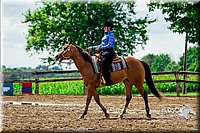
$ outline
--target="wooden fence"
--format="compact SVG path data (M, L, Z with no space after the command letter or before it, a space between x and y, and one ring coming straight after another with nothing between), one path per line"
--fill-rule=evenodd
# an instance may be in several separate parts
M36 88L35 93L35 94L39 94L39 83L46 82L52 82L67 81L82 80L82 77L75 77L69 78L71 77L66 78L48 79L43 79L42 80L41 75L54 74L64 74L75 73L79 73L79 71L77 70L68 70L66 71L55 71L37 72L38 71L32 72L3 72L3 82L19 83L24 82L30 82L35 83ZM180 96L180 83L191 83L200 84L200 82L199 81L185 80L180 79L180 75L195 75L199 76L200 74L200 72L193 72L179 71L181 72L175 71L171 71L173 72L155 72L151 74L154 75L165 75L170 74L174 75L175 78L172 80L154 80L154 83L161 83L172 82L176 82L177 90L176 89L177 95L178 96ZM28 78L32 77L32 79L13 79L5 78L9 75L32 75ZM185 88L183 88L183 92L186 92L187 94L187 89ZM85 90L84 91L85 93Z

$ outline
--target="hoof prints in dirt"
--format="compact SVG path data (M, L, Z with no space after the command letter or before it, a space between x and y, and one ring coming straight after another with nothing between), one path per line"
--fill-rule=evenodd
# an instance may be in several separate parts
M9 101L39 103L45 103L58 104L58 106L45 105L28 105L2 104L2 110L3 116L2 127L3 131L20 132L26 131L57 132L108 132L119 132L124 131L128 132L159 131L190 131L196 132L198 128L197 124L198 122L197 115L189 114L187 120L175 113L162 114L161 109L163 107L169 107L174 108L183 106L183 104L188 105L197 113L197 98L183 97L176 98L172 97L172 98L168 97L165 101L161 102L157 99L153 97L149 97L149 101L150 111L152 118L150 119L146 117L146 113L143 99L140 97L133 97L130 104L126 114L125 114L123 119L118 119L118 115L121 113L124 106L125 98L124 96L100 96L102 102L105 106L109 112L110 118L106 119L103 112L95 102L93 99L91 103L87 114L84 119L78 120L78 117L83 113L85 104L86 96L52 95L48 96L48 95L35 96L33 95L28 96L10 96L2 97L4 101ZM59 106L60 105L66 105L64 106Z

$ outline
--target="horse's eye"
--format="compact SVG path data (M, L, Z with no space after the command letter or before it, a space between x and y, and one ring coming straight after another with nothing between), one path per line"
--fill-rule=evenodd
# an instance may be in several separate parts
M69 47L66 45L64 46L63 47L64 51Z

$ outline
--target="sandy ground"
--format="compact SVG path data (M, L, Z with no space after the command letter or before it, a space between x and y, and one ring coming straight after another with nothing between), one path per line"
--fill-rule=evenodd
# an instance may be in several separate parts
M86 96L60 95L27 95L23 96L2 96L2 101L34 102L38 102L56 104L58 105L25 105L1 104L2 108L3 118L2 123L2 127L3 131L40 131L63 132L85 131L96 132L100 132L107 131L111 132L124 131L135 131L133 132L142 131L194 131L198 131L198 108L197 106L198 102L197 97L166 97L164 101L160 102L157 98L153 97L149 97L150 112L153 118L149 119L147 118L143 99L140 97L133 96L130 104L126 114L125 114L123 119L119 119L118 116L122 111L125 101L125 96L100 96L101 102L106 108L109 112L110 118L106 119L102 111L99 106L95 102L93 98L88 111L88 113L84 119L79 120L78 117L83 113L85 105ZM188 119L186 119L182 116L179 115L177 111L185 105L190 106L196 114L188 114Z

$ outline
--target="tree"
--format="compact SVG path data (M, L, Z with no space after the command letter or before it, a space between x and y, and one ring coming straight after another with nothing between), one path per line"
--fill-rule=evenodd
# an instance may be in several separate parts
M199 47L193 46L195 47L192 47L188 48L187 53L187 64L186 64L188 69L186 70L190 71L194 71L199 72L200 68L199 65L200 61L199 60L200 58L199 49L200 51ZM179 70L183 70L183 62L184 54L180 57L180 61L178 63L180 67L179 66Z
M142 56L142 60L144 60L150 67L151 69L152 65L153 61L154 62L156 57L158 56L153 54L149 54L147 55L143 57Z
M198 3L194 1L186 2L175 2L167 1L155 0L151 0L150 4L148 5L149 9L149 11L154 11L157 7L157 9L161 9L163 14L168 14L164 17L167 22L170 22L170 26L168 27L171 31L176 32L180 34L187 34L187 38L186 39L191 43L195 43L200 42L199 31L199 24L200 20L199 9L197 4Z
M170 56L167 54L162 54L158 55L155 59L155 60L152 64L152 70L153 72L164 71L166 66L171 62L172 62Z
M115 47L119 54L125 55L134 53L134 49L139 45L143 47L148 39L147 32L146 28L149 24L154 22L154 20L149 20L148 17L142 18L136 18L136 14L134 10L135 6L135 2L104 2L100 2L93 2L89 1L81 2L60 2L62 1L52 2L48 1L44 2L42 6L34 10L28 10L23 14L25 18L22 22L29 24L28 33L26 36L27 43L26 47L26 51L31 51L40 52L46 49L50 55L55 55L55 51L56 51L62 46L70 39L72 39L74 45L78 45L84 48L95 45L99 45L101 41L103 34L102 24L107 20L113 21L115 27L114 28L115 32L114 32L116 40ZM51 59L47 60L51 62Z
M179 66L175 61L171 61L165 68L164 71L178 71L179 67Z
M35 69L38 71L45 71L49 70L49 67L45 65L38 65Z
M171 22L169 29L180 34L181 34L185 33L186 37L185 38L185 49L184 64L183 71L185 71L187 70L186 66L187 60L187 45L188 41L192 43L198 43L199 46L200 44L200 2L191 1L189 2L181 1L183 2L176 2L164 1L164 2L160 0L152 0L150 4L149 5L149 11L153 11L157 8L162 10L163 14L167 14L167 16L165 18L166 21ZM185 94L186 90L185 83L184 84L183 94ZM184 80L186 79L186 75L184 75Z
M180 34L186 34L185 41L185 51L184 64L183 70L186 71L186 66L187 60L186 62L187 52L187 44L188 42L193 43L197 43L200 45L200 2L198 2L198 3L194 1L186 2L185 1L181 2L175 2L156 0L152 0L150 4L149 5L149 11L153 11L157 8L162 10L163 14L167 14L167 16L165 18L166 21L171 23L169 27L168 28L174 32L176 32Z
M4 64L2 67L1 65L1 70L2 72L6 70L6 66Z

